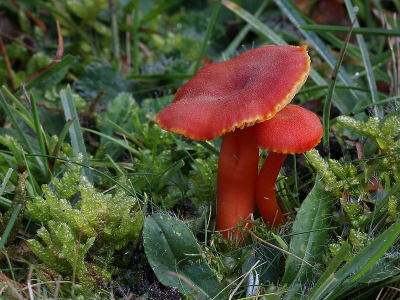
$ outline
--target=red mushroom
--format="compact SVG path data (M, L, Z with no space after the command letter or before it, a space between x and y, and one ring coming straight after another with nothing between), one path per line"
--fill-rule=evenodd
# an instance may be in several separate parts
M273 225L281 224L284 219L284 217L276 201L275 194L275 184L276 180L287 154L303 153L312 149L320 142L323 134L323 127L318 117L313 113L301 107L294 105L288 105L271 119L254 126L254 140L256 145L260 148L270 151L266 160L258 176L256 187L256 199L258 208L263 218L264 222L269 222Z
M250 50L233 59L219 63L213 63L201 68L192 79L182 86L176 94L173 103L160 112L157 116L157 121L164 130L181 134L192 139L204 141L213 139L225 133L221 147L218 168L217 207L217 230L223 230L224 237L228 237L228 229L234 228L241 219L246 219L254 212L255 200L255 185L258 167L258 150L252 143L252 128L245 128L273 117L280 110L292 99L305 81L308 75L310 67L310 59L306 51L306 47L284 46L266 46ZM244 130L234 130L239 128Z

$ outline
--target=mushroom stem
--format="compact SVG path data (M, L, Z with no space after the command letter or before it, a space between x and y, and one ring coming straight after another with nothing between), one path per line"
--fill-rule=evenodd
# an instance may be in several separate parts
M270 152L262 167L257 179L256 190L256 196L257 206L265 223L270 222L274 226L283 223L284 217L275 197L275 184L280 170L287 155L270 151Z
M221 230L225 238L233 237L232 233L236 232L234 228L240 220L249 220L254 212L255 202L255 191L258 169L259 150L252 143L253 127L247 127L241 130L238 129L233 132L226 133L223 137L221 147L218 165L217 204L217 230Z

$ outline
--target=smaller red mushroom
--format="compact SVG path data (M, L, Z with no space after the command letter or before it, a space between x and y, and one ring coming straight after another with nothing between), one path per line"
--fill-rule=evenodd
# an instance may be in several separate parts
M303 153L312 149L320 142L323 134L323 127L318 117L313 113L301 107L294 105L288 105L272 118L254 126L254 139L255 145L270 152L258 176L256 186L256 202L264 222L269 222L275 226L282 223L284 219L282 212L276 201L275 194L275 186L276 180L287 154Z

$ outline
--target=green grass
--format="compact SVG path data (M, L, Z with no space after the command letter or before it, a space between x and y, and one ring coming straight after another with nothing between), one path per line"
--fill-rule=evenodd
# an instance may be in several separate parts
M399 24L395 14L400 2L347 0L329 13L336 23L318 24L311 18L319 12L319 1L312 1L303 10L289 0L253 1L158 1L65 1L18 0L0 4L0 9L21 35L12 36L26 43L28 35L34 40L35 54L22 45L2 37L13 72L6 71L3 54L0 58L0 239L1 297L9 299L91 299L148 298L157 297L150 289L168 294L175 300L180 293L191 299L366 299L398 297L399 266L400 164L398 85ZM319 115L324 131L319 155L315 152L287 159L276 184L277 196L287 209L286 224L272 229L255 212L251 230L257 237L243 231L244 238L227 242L217 230L215 222L218 159L222 138L200 143L162 130L156 122L155 115L174 100L172 95L206 63L226 61L249 49L270 45L306 45L311 58L311 70L307 81L291 103L304 106ZM55 18L60 22L64 41L63 49L59 49ZM25 89L12 90L9 76L17 83L24 82ZM50 66L57 49L63 51L63 58ZM149 292L139 294L137 285L147 283ZM381 19L370 12L374 7L388 26L382 29ZM150 278L143 270L151 270L158 276ZM26 170L27 181L18 177ZM41 22L48 28L45 32L37 24ZM268 153L263 151L260 156L262 162ZM109 3L115 4L115 10L110 12ZM96 188L91 190L84 177Z

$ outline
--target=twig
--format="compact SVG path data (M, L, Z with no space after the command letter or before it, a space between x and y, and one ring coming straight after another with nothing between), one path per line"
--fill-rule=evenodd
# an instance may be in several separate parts
M0 36L1 36L8 39L25 47L32 52L37 52L37 50L31 46L16 38L8 34L1 32L0 31Z
M18 299L23 300L23 298L21 294L17 291L13 284L7 277L2 274L2 271L0 274L0 278L2 278L5 282L6 280L6 282L8 286L13 291L14 297L15 295Z
M33 266L31 264L29 271L27 281L29 296L31 300L34 300L33 289L32 291L31 279L33 270Z
M201 300L201 298L198 291L197 290L194 284L188 279L184 276L180 274L176 273L172 271L166 270L165 273L175 276L181 279L187 283L193 290L196 294L198 299Z
M248 228L249 233L258 240L267 245L282 252L295 258L299 260L313 268L315 267L311 265L311 264L297 256L285 250L270 243L263 240L257 236L249 229Z
M37 71L29 77L26 81L28 82L32 80L42 73L42 72L46 70L55 64L60 61L63 55L64 48L63 39L62 35L61 30L58 19L56 21L57 32L58 34L58 48L55 56L53 60L50 64L43 68Z
M46 32L47 30L45 23L39 19L34 16L30 11L26 10L24 10L24 12L31 21L40 28L42 29L42 31ZM8 1L9 4L17 10L20 10L20 7L13 1Z
M12 69L10 61L4 44L2 39L0 35L0 49L3 56L6 67L7 72L10 79L11 86L14 92L16 89L16 87L14 79L12 72Z
M232 300L232 298L241 285L242 285L244 281L257 265L260 261L259 259L250 269L238 284L232 292L229 297L229 300Z

